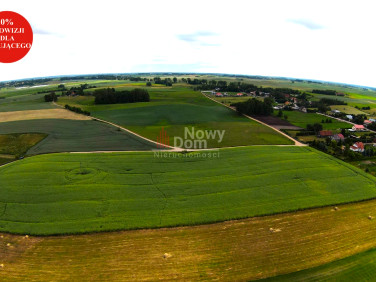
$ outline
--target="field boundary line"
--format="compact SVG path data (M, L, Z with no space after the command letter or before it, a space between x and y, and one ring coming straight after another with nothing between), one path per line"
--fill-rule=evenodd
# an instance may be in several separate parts
M293 141L295 145L293 146L309 146L306 144L304 144L296 140L290 136L274 127L267 124L254 118L249 116L245 114L241 114L247 118L257 122L272 129L282 135ZM223 104L208 96L201 92L202 95L211 100L234 111L236 112L236 111L233 107ZM249 145L252 146L254 145Z

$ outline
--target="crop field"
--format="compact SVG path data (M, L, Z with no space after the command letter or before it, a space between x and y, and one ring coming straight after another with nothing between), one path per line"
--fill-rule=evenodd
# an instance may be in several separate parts
M10 162L21 156L25 155L28 150L44 139L48 135L42 134L34 133L28 133L24 134L16 134L0 135L0 165Z
M375 252L371 251L352 257L352 255L375 247L376 226L374 220L368 220L369 215L376 216L376 200L358 203L341 205L335 211L334 206L283 214L239 220L200 226L99 233L74 236L29 237L6 234L0 234L0 254L1 274L9 280L86 280L89 274L90 280L166 280L170 279L191 280L219 280L246 281L274 276L277 281L313 281L317 278L341 281L347 277L357 281L375 276ZM311 268L344 258L344 260L335 262L316 269L294 273L299 270ZM289 276L275 276L291 272Z
M309 100L316 101L322 98L340 99L349 105L330 106L348 114L367 114L371 117L376 114L376 91L366 87L361 88L348 85L311 82L274 78L259 79L211 75L177 75L179 81L171 86L153 83L148 88L145 81L117 80L62 80L55 78L35 87L0 88L0 279L36 281L51 280L155 280L163 279L245 281L260 279L275 281L305 281L372 280L376 274L376 172L375 157L359 156L348 163L306 146L293 146L294 142L271 128L238 114L225 106L252 97L222 97L217 104L179 79L189 77L222 80L266 87L286 87L307 92ZM217 138L207 140L208 150L188 152L160 150L155 143L162 130L170 137L170 146L175 146L174 137L185 137L185 129L224 131L224 137L220 143ZM260 118L276 128L295 129L304 128L309 124L320 123L324 129L336 131L353 125L332 119L332 123L322 123L327 117L312 113L284 111L287 121L273 116ZM150 102L96 105L92 93L96 89L108 87L118 90L147 89L151 98ZM84 89L85 96L64 96L58 98L58 105L44 101L44 95L51 91L62 95L60 84L68 88L86 83L96 88ZM345 93L345 96L331 96L311 93L312 89L330 89ZM91 112L92 118L59 108L67 104ZM96 118L117 124L149 139L149 141L101 121ZM303 136L304 142L317 137ZM172 77L175 74L146 76ZM361 110L366 106L372 109Z
M338 111L348 114L355 115L364 114L362 115L367 115L369 114L365 112L357 109L355 107L344 105L334 105L329 107L333 110L340 110Z
M64 109L46 109L44 110L32 110L4 112L0 112L0 122L4 122L24 120L47 119L58 119L81 120L90 120L91 118L87 116L78 114Z
M20 111L29 110L50 109L57 108L51 103L45 103L43 98L45 94L38 94L34 95L30 94L25 94L23 95L15 96L11 96L4 99L0 99L0 112Z
M372 281L376 275L376 249L372 249L365 252L358 254L336 261L317 267L289 274L263 280L262 281L338 281Z
M0 209L4 210L0 219L0 231L43 235L47 234L76 233L111 230L161 227L184 225L190 225L263 215L360 200L376 197L375 178L345 163L307 147L261 147L254 147L205 151L205 156L195 153L184 155L165 152L166 157L152 153L64 154L41 155L19 161L0 169L0 181L2 188Z
M0 135L0 154L5 155L13 155L17 156L25 154L29 149L44 139L48 135L44 134L30 133L22 134L18 133L16 134Z
M212 148L232 146L251 145L259 145L292 144L291 140L288 139L269 128L256 122L239 115L235 112L210 100L199 93L186 88L176 87L177 88L159 89L148 89L151 96L151 102L144 103L124 104L102 105L94 105L94 97L64 97L59 100L60 105L68 104L79 107L91 112L92 116L118 124L152 140L156 140L159 133L163 127L172 140L175 136L184 138L184 127L206 130L225 130L225 134L223 139L219 144L218 140L208 140L208 147Z
M352 126L351 124L332 119L332 123L322 123L322 120L325 120L329 117L322 116L318 114L314 113L305 113L297 111L283 111L283 114L288 116L288 122L289 122L294 125L299 127L306 128L307 124L311 124L318 123L322 124L323 128L323 129L330 130L336 130L342 128L351 128Z
M101 122L90 120L77 120L55 119L44 119L40 120L32 120L4 122L0 123L0 134L23 133L31 132L38 133L49 134L46 138L35 146L28 150L27 154L32 155L37 154L57 152L104 151L115 151L119 150L132 151L142 151L156 149L156 145L152 143L139 138L124 131L119 131L114 127Z

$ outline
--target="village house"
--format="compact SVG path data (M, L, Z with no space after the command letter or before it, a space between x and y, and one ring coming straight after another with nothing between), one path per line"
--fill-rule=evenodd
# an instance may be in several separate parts
M236 96L239 97L243 96L243 93L237 93Z
M346 115L346 117L350 120L354 119L353 118L353 116L351 115Z
M331 139L337 141L337 142L342 141L344 141L345 138L344 138L343 134L339 133L341 134L336 134L332 136L331 135Z
M372 123L372 121L368 120L364 120L363 124L364 122L364 125L368 125Z
M357 142L353 144L350 148L351 151L358 152L364 152L364 144L361 142Z
M328 130L321 130L323 131L319 131L319 137L325 138L326 137L331 137L333 135L332 131Z
M365 131L365 129L364 125L355 125L352 127L352 131Z
M223 97L222 93L219 93L219 92L214 95L217 97Z

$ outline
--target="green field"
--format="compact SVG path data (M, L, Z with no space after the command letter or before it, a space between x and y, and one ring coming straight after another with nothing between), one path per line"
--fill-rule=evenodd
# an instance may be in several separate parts
M266 279L259 281L331 281L373 281L376 276L376 249L371 249L371 250L336 261L317 267L289 274Z
M62 105L68 104L80 107L91 112L92 116L118 124L152 140L156 141L160 131L163 126L172 141L175 136L180 137L184 137L184 127L194 127L198 130L226 130L225 134L221 144L216 140L208 140L208 148L248 145L259 145L292 144L292 141L279 134L275 131L263 125L239 115L235 112L208 99L199 92L195 92L187 88L176 86L178 87L164 89L154 88L148 89L151 97L151 102L128 104L98 105L94 105L94 97L64 97L59 99L59 104Z
M0 134L24 133L31 132L47 134L49 135L35 146L28 150L27 154L32 155L37 154L57 152L94 151L115 151L119 150L132 151L142 151L156 149L156 145L152 143L139 138L124 131L119 131L114 127L101 122L90 120L76 120L54 119L46 119L42 120L36 120L16 121L0 123Z
M334 105L329 107L333 110L338 110L343 113L354 115L358 115L360 114L367 115L367 113L363 111L359 110L354 107L345 105Z
M184 225L190 225L263 215L365 199L376 197L375 178L345 163L307 147L261 147L255 147L218 150L211 153L220 153L219 157L208 158L210 151L205 152L206 156L187 155L163 158L156 156L152 153L64 154L41 155L18 161L0 169L0 181L2 185L0 197L0 210L3 210L0 220L0 231L33 234L57 234Z
M329 117L318 115L320 114L312 113L305 113L297 111L283 111L283 115L287 115L288 117L287 121L294 125L302 128L306 128L307 124L311 124L318 123L322 124L323 128L323 129L330 130L335 130L343 128L351 128L352 126L351 124L332 119L332 123L322 123L322 120L325 120Z
M45 94L38 94L34 95L30 94L26 94L26 95L15 96L11 96L4 99L0 99L0 112L18 111L29 110L33 110L46 109L57 108L51 103L45 103L43 98Z
M0 135L0 154L7 154L11 155L18 156L25 154L28 150L44 139L48 135L44 134L33 133L29 133L23 134L18 133L14 134Z

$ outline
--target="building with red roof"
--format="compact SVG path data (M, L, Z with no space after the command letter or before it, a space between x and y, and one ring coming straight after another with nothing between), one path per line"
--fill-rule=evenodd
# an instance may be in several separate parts
M331 137L333 135L332 131L328 130L323 130L319 132L319 137Z
M355 124L352 128L353 131L364 131L365 129L364 125L359 125Z
M364 144L361 142L357 142L353 144L350 148L351 151L358 152L364 152Z
M342 141L346 140L344 139L346 138L342 135L344 134L338 133L340 134L336 134L331 137L331 139L337 141L337 142Z

